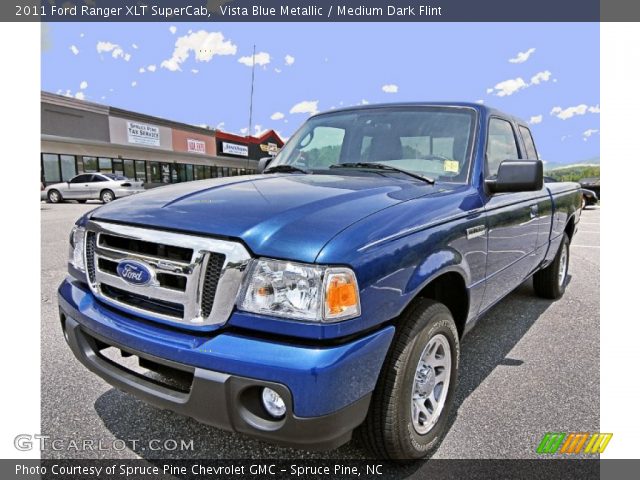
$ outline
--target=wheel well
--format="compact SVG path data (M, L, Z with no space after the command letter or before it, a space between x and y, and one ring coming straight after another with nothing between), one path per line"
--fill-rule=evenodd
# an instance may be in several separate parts
M104 192L109 191L113 194L114 194L113 190L112 190L109 188L103 188L100 192L100 198Z
M469 298L464 279L459 273L453 272L449 272L439 276L426 285L417 296L417 298L426 298L437 301L445 305L452 313L458 332L460 339L463 333L467 318L469 309Z
M576 217L572 216L567 223L566 228L565 226L565 231L569 239L570 243L575 232L575 218Z

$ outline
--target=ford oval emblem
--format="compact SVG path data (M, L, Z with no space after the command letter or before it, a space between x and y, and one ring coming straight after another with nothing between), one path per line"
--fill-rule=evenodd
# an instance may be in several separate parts
M130 284L142 286L150 283L153 277L152 273L147 265L137 261L131 260L124 260L119 262L116 269L118 276Z

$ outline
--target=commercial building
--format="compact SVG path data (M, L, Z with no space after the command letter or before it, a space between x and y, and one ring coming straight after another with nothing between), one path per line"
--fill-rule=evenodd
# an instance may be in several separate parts
M80 173L99 172L121 174L132 179L143 181L148 188L171 183L255 173L260 158L276 154L284 143L275 131L269 130L259 137L241 136L164 119L46 92L41 92L41 180L45 185L67 180Z

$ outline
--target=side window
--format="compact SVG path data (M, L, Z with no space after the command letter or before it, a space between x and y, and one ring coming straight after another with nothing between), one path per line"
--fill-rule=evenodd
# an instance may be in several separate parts
M491 118L489 125L489 131L487 149L487 162L488 168L487 177L496 176L500 163L507 159L515 159L519 158L516 140L513 129L510 123L504 120L496 118Z
M324 126L318 126L310 133L300 141L298 147L297 157L293 165L303 168L325 168L331 165L339 162L340 154L344 136L346 131L340 128Z
M525 152L528 159L538 159L538 157L534 142L530 130L526 127L520 125L519 128L521 135L523 139L524 145L526 152Z
M107 178L100 175L92 175L92 177L90 181L90 182L94 183L99 182L109 181L108 180Z
M84 174L76 177L70 180L70 183L89 183L91 180L92 175L88 174Z

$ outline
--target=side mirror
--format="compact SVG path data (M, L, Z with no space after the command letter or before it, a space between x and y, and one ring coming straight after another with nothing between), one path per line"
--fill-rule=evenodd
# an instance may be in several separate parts
M260 159L258 165L257 169L258 173L261 173L267 168L274 158L274 157L270 156L268 157L264 157Z
M542 189L543 185L543 165L541 160L505 160L500 165L498 169L497 178L485 181L490 192L494 193L536 191Z

